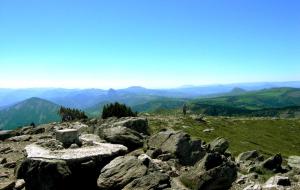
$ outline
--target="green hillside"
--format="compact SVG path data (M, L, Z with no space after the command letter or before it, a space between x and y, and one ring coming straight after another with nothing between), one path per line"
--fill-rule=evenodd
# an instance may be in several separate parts
M203 99L199 99L189 102L193 106L197 106L197 104L215 105L227 107L244 108L250 110L256 110L270 108L278 108L294 106L300 106L300 88L274 88L272 89L268 89L264 90L247 92L240 95L230 95L226 96L226 95L220 97Z
M8 108L1 110L0 111L0 129L14 129L25 125L29 125L32 121L33 122L37 125L38 124L48 123L50 122L59 121L60 119L57 113L60 106L48 101L42 99L36 98L31 98L26 100L12 106Z

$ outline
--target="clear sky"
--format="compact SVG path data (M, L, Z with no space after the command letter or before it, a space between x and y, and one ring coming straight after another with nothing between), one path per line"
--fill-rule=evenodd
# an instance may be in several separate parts
M25 0L0 0L0 87L39 87L118 88L136 85L148 87L172 87L188 84L200 85L205 84L268 81L291 81L300 80L300 0L294 0Z

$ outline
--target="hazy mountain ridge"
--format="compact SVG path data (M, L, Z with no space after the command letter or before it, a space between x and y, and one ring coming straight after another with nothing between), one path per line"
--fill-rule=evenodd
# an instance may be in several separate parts
M52 88L39 88L17 89L0 89L0 108L9 106L32 97L36 97L50 101L60 105L83 109L89 108L99 103L106 101L112 101L112 96L119 96L113 100L122 99L123 96L134 95L143 95L160 97L179 98L193 98L217 95L230 92L237 87L247 91L259 90L264 89L278 87L291 87L300 88L300 81L295 81L293 82L274 82L229 84L223 85L211 85L195 86L187 85L179 88L163 89L150 89L138 86L134 86L123 89L111 89L107 90L97 89L74 89Z
M31 98L24 101L20 102L2 110L0 110L0 129L12 129L23 126L28 125L32 122L36 124L40 124L52 122L61 120L57 114L60 106L51 102L38 98Z

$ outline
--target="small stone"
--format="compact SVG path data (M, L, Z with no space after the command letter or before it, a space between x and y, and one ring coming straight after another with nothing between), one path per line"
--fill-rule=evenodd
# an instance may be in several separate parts
M75 149L80 147L78 145L73 143L69 148L71 149Z
M29 141L32 137L29 135L23 135L19 136L12 137L8 139L7 140L7 141L18 142L25 141Z
M56 139L61 142L62 142L65 147L67 147L74 143L76 143L76 145L79 141L78 130L76 129L66 129L62 130L57 130L56 133Z
M206 128L208 129L204 129L203 132L205 133L209 133L214 131L216 129L212 128Z
M25 187L25 181L22 179L18 179L15 184L15 188L14 186L15 190L20 190Z

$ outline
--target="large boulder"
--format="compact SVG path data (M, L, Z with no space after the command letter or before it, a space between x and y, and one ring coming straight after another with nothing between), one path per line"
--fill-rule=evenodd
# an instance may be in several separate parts
M100 130L98 135L102 138L111 143L124 145L131 150L133 150L137 148L142 147L144 142L144 137L139 133L129 128L120 126L118 126L114 127L104 128Z
M243 162L249 161L250 160L254 160L258 158L259 157L259 153L255 150L250 151L244 152L239 154L236 160L238 163Z
M103 168L97 182L99 188L105 190L121 189L126 186L126 185L132 181L145 175L147 171L147 166L145 166L141 160L134 156L122 156L116 158Z
M269 158L262 162L261 165L263 168L274 171L274 172L278 172L282 171L282 169L281 165L283 160L281 154L276 154L276 155Z
M233 162L229 159L222 155L218 153L208 153L204 158L188 171L182 174L180 178L183 184L192 189L203 190L225 190L230 188L232 184L237 178L237 168Z
M0 140L4 140L9 138L15 136L14 132L11 130L0 130Z
M170 182L169 177L168 175L158 171L154 171L156 172L153 172L140 178L138 178L134 180L123 188L123 190L160 190L167 189L169 186L170 188Z
M125 118L122 120L114 123L113 126L121 126L129 128L145 135L149 135L149 133L148 120L146 118L136 117L131 117L129 118Z
M277 176L279 175L271 177L265 184L264 183L263 189L267 190L270 189L270 190L275 189L283 189L283 187L287 187L291 186L291 182L289 178L284 176Z
M100 143L95 145L72 149L62 149L60 146L58 149L48 148L38 144L32 144L25 147L27 158L20 164L16 170L16 177L19 179L24 179L26 183L26 190L63 190L70 189L75 190L90 189L92 190L97 189L97 179L102 168L113 159L118 156L124 155L127 151L127 148L121 145Z
M209 150L212 152L217 152L221 154L224 154L225 152L229 147L229 143L226 139L219 137L218 138L209 143Z
M167 131L163 131L153 136L152 136L148 139L147 146L148 149L153 150L159 149L162 154L170 153L170 154L175 156L179 161L182 165L193 165L199 160L204 157L205 153L206 153L205 149L201 146L202 142L199 140L191 140L190 136L188 134L181 131L175 131L169 130Z

